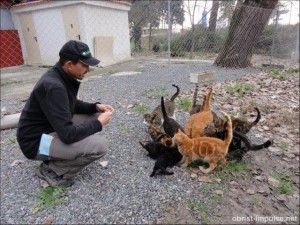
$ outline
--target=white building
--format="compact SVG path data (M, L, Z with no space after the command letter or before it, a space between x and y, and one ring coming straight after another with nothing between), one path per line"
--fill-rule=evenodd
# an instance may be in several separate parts
M52 65L58 61L58 54L60 49L67 40L79 40L88 44L93 55L100 59L102 66L112 64L129 58L131 54L130 49L129 26L128 21L128 12L130 9L130 4L123 2L111 0L112 1L85 1L81 0L71 1L44 1L46 0L15 5L11 9L12 17L16 28L20 36L23 55L26 64L35 64Z

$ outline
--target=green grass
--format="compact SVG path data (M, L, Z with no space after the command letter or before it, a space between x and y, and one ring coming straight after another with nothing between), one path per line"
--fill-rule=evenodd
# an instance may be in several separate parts
M287 150L289 146L289 143L283 141L279 143L278 142L278 147L279 147L284 150Z
M279 192L283 194L290 195L293 193L292 182L292 181L289 175L282 173L275 173L277 174L273 174L273 177L279 180L279 184L277 188L276 188Z
M206 207L204 203L199 202L195 199L188 199L187 204L187 208L192 211L197 210L202 211L200 212L204 212L206 209Z
M217 175L219 178L223 180L228 178L233 173L239 173L244 172L248 169L246 163L242 161L238 162L234 162L229 161L231 162L227 162L220 172Z
M225 90L227 90L225 91L231 95L238 94L238 96L242 97L246 96L244 95L250 92L254 89L254 85L250 83L237 83L239 84L230 85L226 86Z
M134 107L134 111L140 114L142 114L148 111L149 107L142 103L139 104Z
M144 90L142 94L142 95L146 95L148 97L155 97L157 98L165 95L165 88L161 87L155 87L157 88L152 88Z
M60 187L47 187L43 189L40 190L37 195L38 199L38 206L33 210L33 214L35 214L40 211L44 209L52 209L59 205L65 204L67 202L62 198L65 196L66 192L66 188L62 187L58 186Z
M268 73L268 77L275 78L281 80L289 80L292 75L296 73L299 73L299 68L290 68L286 70L282 70L275 68L271 68Z
M132 130L127 124L123 123L119 126L121 126L120 129L121 129L121 133L126 134L130 133Z
M10 137L2 141L1 140L1 144L6 145L13 144L17 143L17 139L16 136L11 136L13 137Z
M176 105L178 105L178 106L182 111L187 112L188 112L190 107L192 103L190 99L186 97L176 100Z

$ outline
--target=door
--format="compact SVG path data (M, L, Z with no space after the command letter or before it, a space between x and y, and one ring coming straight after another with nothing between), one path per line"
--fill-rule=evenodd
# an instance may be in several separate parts
M30 64L40 64L42 63L40 51L38 41L38 37L35 29L33 17L31 13L24 13L26 14L21 14L19 18L20 18L21 27L24 39L26 49L27 53L27 63Z
M63 7L61 10L63 18L65 34L68 42L68 40L82 40L82 38L80 35L80 27L79 23L78 16L77 6L66 6L68 7Z

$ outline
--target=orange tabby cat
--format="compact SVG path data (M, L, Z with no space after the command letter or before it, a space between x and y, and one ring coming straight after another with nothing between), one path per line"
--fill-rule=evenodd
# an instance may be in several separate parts
M200 169L205 174L210 172L216 168L218 161L220 161L223 165L227 162L225 158L228 152L228 149L233 137L232 133L232 124L230 116L223 112L221 112L227 120L227 127L226 127L228 135L224 141L217 138L207 137L190 138L179 129L178 132L173 138L173 142L178 146L179 151L183 156L183 157L180 163L182 163L181 167L187 167L193 160L201 159L209 162L209 166L206 170L201 166Z
M204 99L200 112L194 114L190 116L185 127L185 132L190 138L201 137L203 136L203 131L205 127L213 122L213 116L210 105L211 105L211 101L212 87L210 87L207 95Z

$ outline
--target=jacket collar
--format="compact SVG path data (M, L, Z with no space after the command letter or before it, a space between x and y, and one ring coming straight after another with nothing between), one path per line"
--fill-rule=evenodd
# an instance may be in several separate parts
M62 78L68 85L71 85L77 88L78 89L80 85L81 82L80 82L76 79L72 77L72 76L65 72L61 65L58 63L56 63L54 67L54 71L55 69Z

